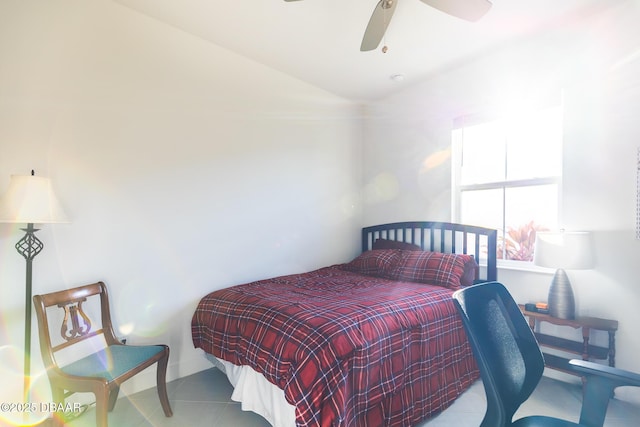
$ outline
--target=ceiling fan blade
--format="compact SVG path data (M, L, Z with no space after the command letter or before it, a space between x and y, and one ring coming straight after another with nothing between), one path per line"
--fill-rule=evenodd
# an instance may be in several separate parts
M450 15L469 21L474 22L483 17L489 10L492 6L491 2L487 0L421 0L422 2Z
M395 10L398 0L380 0L376 6L372 14L364 34L360 49L362 51L368 51L376 49L384 35Z

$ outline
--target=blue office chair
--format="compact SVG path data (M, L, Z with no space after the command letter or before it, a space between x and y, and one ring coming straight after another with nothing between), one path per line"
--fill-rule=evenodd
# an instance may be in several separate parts
M546 416L530 416L513 421L514 414L532 393L540 380L544 369L544 359L534 335L518 306L504 286L496 282L489 282L458 290L453 295L455 304L460 314L479 368L487 399L487 409L480 427L603 427L608 403L614 389L619 386L640 386L640 375L595 363L581 360L570 360L570 367L586 378L579 424Z

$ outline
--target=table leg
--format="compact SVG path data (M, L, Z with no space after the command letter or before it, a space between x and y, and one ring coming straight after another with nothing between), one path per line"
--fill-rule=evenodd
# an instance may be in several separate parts
M615 333L614 331L610 331L608 332L609 338L609 366L614 367L615 367Z

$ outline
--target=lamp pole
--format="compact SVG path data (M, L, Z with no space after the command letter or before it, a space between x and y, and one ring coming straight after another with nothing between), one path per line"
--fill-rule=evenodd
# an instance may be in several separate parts
M30 367L31 345L31 332L32 328L31 323L32 318L31 314L32 284L32 264L33 260L42 250L44 246L42 242L35 236L35 232L39 229L35 229L33 223L28 223L26 228L21 230L25 231L25 235L15 245L16 250L25 258L26 262L25 321L24 356L24 402L28 404L30 395Z

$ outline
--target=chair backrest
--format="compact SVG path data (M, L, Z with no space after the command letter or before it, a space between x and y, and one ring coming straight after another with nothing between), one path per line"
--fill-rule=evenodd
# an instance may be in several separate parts
M109 305L107 290L103 281L92 284L41 295L35 295L33 299L39 327L39 340L43 361L48 369L57 366L55 353L92 338L102 336L106 345L111 345L117 342L112 326ZM100 325L94 325L87 312L85 305L89 299L95 299L99 297ZM52 333L57 329L52 329L50 323L56 319L61 320L60 333L54 342ZM55 317L48 309L56 305L60 309Z
M519 407L531 394L539 382L544 369L544 359L534 335L518 306L504 286L496 282L488 282L459 290L454 293L454 301L462 318L464 326L478 364L487 397L487 409L482 426L511 426L513 416Z

